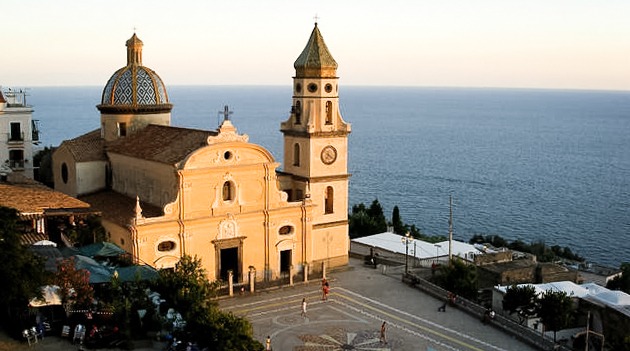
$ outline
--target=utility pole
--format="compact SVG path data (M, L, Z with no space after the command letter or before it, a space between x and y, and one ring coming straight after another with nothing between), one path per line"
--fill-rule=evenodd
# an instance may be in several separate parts
M452 260L452 250L453 230L453 223L452 202L452 195L449 195L449 265Z

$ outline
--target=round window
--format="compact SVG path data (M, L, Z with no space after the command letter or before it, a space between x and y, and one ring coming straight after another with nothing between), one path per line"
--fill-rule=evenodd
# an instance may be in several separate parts
M231 152L230 151L226 151L223 156L224 156L225 161L226 160L230 160L232 157L233 156Z
M162 252L169 251L175 249L175 242L171 241L163 241L158 244L158 251Z
M332 86L331 84L326 84L325 87L325 91L328 93L332 92L333 87Z
M68 168L66 163L64 161L61 166L61 174L62 180L64 184L67 184L68 180Z
M313 83L310 83L308 86L308 88L309 92L313 92L312 93L316 92L318 87L317 88L317 84Z
M293 227L288 225L286 226L282 226L279 230L279 234L282 235L288 235L293 233Z

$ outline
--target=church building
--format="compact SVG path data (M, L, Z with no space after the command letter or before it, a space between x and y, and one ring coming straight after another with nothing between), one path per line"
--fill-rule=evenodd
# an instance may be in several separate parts
M306 46L294 64L293 92L290 114L280 127L284 140L284 169L278 170L280 165L267 149L248 141L248 136L238 133L227 112L218 130L201 130L170 126L172 105L165 84L156 73L142 64L142 43L135 33L127 42L127 65L114 73L104 87L101 102L97 107L100 112L100 128L62 143L53 155L55 189L77 197L102 213L102 222L112 242L130 252L135 260L159 268L172 268L184 254L200 258L209 280L226 279L229 271L233 271L235 283L245 281L250 270L256 270L256 280L276 280L291 271L298 275L307 265L310 271L347 264L349 247L348 226L348 139L351 129L339 113L337 66L316 24Z

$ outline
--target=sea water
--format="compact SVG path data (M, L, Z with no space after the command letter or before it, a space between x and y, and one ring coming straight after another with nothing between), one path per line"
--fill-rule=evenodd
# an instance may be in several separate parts
M453 229L455 239L467 241L474 234L497 234L509 240L542 241L549 245L567 246L590 261L617 267L622 262L630 262L630 92L388 87L340 87L340 107L343 118L353 126L349 138L350 206L361 202L367 205L377 198L390 218L393 206L398 206L404 223L417 225L425 235L447 235L449 220L449 195L453 200ZM172 125L192 128L215 129L222 117L223 106L227 104L232 112L230 117L240 133L249 134L251 142L267 147L280 163L283 159L280 123L289 117L292 93L290 86L170 86L168 93L173 104ZM42 146L53 146L99 127L99 114L95 106L100 102L102 87L35 87L30 90L29 103L35 107L34 118L40 120Z

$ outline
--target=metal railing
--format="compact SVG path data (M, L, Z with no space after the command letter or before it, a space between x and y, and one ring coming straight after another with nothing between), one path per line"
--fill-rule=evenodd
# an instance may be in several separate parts
M24 160L9 160L9 167L12 169L24 169Z
M7 141L10 143L19 143L24 142L24 133L22 132L18 133L7 133Z

